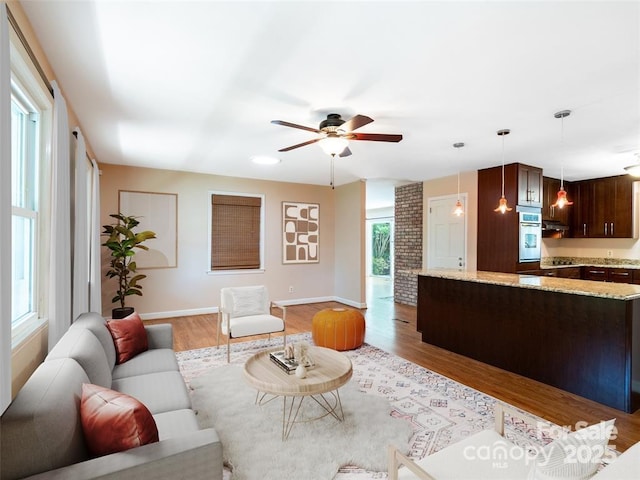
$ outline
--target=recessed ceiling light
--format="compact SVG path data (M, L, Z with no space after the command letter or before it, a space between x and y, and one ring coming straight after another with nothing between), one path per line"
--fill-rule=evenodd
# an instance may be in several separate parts
M273 165L281 162L282 161L278 158L266 156L255 156L251 157L252 162L256 164L267 165Z

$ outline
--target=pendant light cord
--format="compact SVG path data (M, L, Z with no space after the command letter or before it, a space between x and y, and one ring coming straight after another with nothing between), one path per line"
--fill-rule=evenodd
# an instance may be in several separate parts
M561 191L564 187L563 183L564 167L564 158L565 154L564 149L564 121L565 115L564 115L562 116L561 117Z
M502 136L502 197L504 197L504 156L505 134L500 135Z

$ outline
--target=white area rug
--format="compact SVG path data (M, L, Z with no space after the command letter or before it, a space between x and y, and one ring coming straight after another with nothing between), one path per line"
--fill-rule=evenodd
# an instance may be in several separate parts
M281 441L283 401L279 398L261 406L255 405L256 391L243 380L242 367L233 365L217 368L192 380L193 405L198 414L199 424L204 427L214 427L221 438L225 463L229 465L233 473L233 480L267 480L290 479L319 480L332 479L342 465L356 465L372 471L386 470L386 448L391 443L407 451L412 429L408 423L390 416L391 408L388 400L383 397L361 393L355 383L348 383L339 390L344 414L344 421L340 422L330 415L318 420L295 424L288 439ZM308 398L303 402L302 411L306 418L314 418L324 413L316 402Z
M417 460L481 430L493 428L493 409L496 399L394 355L366 344L356 350L345 352L352 360L354 372L351 382L367 395L383 397L391 404L391 416L402 419L411 426L412 434L409 443L409 456ZM187 382L196 382L197 378L215 367L226 365L226 347L200 349L177 353L181 371ZM540 419L530 425L508 420L506 426L507 437L521 445L543 445L552 439L538 429L538 422L547 423ZM231 364L242 365L252 355L262 349L281 345L282 339L277 337L272 339L241 343L232 345ZM387 478L385 464L382 471L366 470L356 466L342 467L335 478L339 480L367 480ZM236 419L238 429L250 439L252 425L241 416ZM305 341L312 344L310 333L288 336L288 342ZM272 478L280 480L308 480L305 476L296 474L292 476L280 475ZM256 477L250 477L249 480L272 480L261 473ZM376 453L384 462L386 458L386 448ZM305 425L296 425L290 439L294 441L298 428ZM323 443L316 443L312 448L321 451ZM271 443L280 443L279 432ZM330 480L334 477L330 475L322 479ZM354 441L347 449L355 448ZM255 393L249 400L254 401Z

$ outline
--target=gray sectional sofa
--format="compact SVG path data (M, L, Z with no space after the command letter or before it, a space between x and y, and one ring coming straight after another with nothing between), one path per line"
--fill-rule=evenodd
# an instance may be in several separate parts
M0 419L0 479L9 480L28 477L34 479L87 479L91 478L118 479L171 479L180 478L222 480L222 447L214 429L199 429L186 386L180 373L173 349L172 327L167 324L146 326L149 349L120 365L116 365L116 350L104 318L96 313L85 313L78 318L29 379ZM80 401L83 382L95 384L128 394L142 402L151 412L158 428L159 442L92 459L86 447L80 420Z

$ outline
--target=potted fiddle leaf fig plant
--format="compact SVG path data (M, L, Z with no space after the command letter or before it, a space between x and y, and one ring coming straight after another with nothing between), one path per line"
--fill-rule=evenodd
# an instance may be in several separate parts
M138 283L147 276L138 273L135 258L136 249L149 250L143 243L147 240L157 238L154 231L146 231L136 232L135 228L141 223L134 217L120 213L109 215L119 221L110 225L103 225L103 235L108 235L108 238L102 245L107 247L111 252L110 268L106 273L107 278L116 278L118 283L116 293L112 299L112 303L119 303L120 307L112 308L112 318L117 319L124 318L135 311L132 307L125 307L125 297L132 295L142 296L142 286Z

